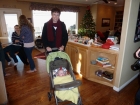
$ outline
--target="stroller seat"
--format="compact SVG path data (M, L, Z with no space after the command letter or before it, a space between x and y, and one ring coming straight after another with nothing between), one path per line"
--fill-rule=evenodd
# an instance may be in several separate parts
M74 98L78 100L77 101L76 103L74 102L75 104L80 105L82 105L82 102L78 88L78 86L82 85L80 80L76 80L75 76L74 75L72 66L70 60L69 56L64 52L52 52L54 53L50 53L47 57L47 70L49 74L50 78L50 83L51 87L50 91L53 91L49 93L48 92L48 96L52 97L52 93L54 93L55 98L56 102L56 105L58 105L58 99L65 101L66 100L61 99L58 95L58 93L63 93L60 95L67 99L68 100L65 96L69 95L67 94L77 94L77 96L74 95L72 97L72 98L75 97L79 96L77 97L79 98ZM61 68L59 67L64 67L68 70L70 75L65 76L61 77L54 77L53 73L53 69L54 70L58 68ZM62 82L58 83L58 78L62 78L64 79L61 79L65 81L67 78L64 77L68 77L68 79L71 79L71 80L67 82ZM57 59L55 60L56 57L61 59ZM57 84L56 82L57 80Z
M72 79L71 75L66 75L68 76L56 77L54 79L54 87L55 92L54 92L57 97L63 101L67 100L72 102L76 104L77 104L77 103L79 96L78 88L76 86L74 89L74 87L71 83L73 82L73 77ZM57 88L58 89L60 90L56 90L55 87L56 87L59 86L61 87ZM68 85L70 86L66 85L70 83L72 85ZM66 87L66 86L69 86L67 88ZM56 85L59 84L61 85Z

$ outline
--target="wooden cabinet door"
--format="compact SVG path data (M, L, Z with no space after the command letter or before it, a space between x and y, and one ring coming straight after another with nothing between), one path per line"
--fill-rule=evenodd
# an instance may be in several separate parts
M71 59L70 54L70 46L68 44L65 48L65 51L69 56Z
M80 71L80 75L81 73L83 77L86 77L87 63L87 56L88 50L80 48L79 49L78 62L78 71Z
M70 56L71 61L73 68L74 71L77 72L77 68L78 58L78 48L73 46L69 46Z

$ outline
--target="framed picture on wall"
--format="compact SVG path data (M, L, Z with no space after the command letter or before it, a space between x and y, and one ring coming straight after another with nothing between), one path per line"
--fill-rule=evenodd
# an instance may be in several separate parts
M106 27L110 26L110 19L108 18L102 18L102 27Z
M134 42L136 42L140 41L140 5L139 8L138 14L136 27L135 31Z

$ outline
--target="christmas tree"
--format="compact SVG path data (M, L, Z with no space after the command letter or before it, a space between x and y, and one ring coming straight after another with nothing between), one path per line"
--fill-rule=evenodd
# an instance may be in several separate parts
M78 34L81 36L88 36L88 37L93 39L95 35L95 23L92 16L90 9L90 6L88 6L85 14L80 25L80 27L78 31Z

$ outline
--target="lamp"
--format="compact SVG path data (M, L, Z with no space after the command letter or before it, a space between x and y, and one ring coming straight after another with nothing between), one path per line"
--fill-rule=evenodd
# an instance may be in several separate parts
M107 4L111 2L111 1L115 3L113 4L117 4L117 0L100 0L93 2L94 3L98 2L103 1Z
M108 3L108 0L102 0L106 3Z
M117 4L117 0L102 0L106 3L110 3L111 1L115 3L113 4Z

